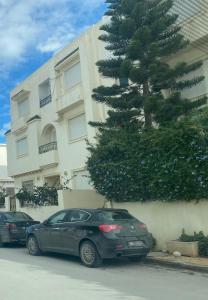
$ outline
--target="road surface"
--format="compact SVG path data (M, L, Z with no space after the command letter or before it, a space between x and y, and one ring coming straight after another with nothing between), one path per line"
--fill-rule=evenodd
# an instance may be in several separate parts
M89 269L81 265L79 259L71 257L58 255L46 255L38 257L32 257L27 254L27 250L22 247L9 246L11 247L0 248L0 300L95 300L179 300L208 300L208 275L184 271L175 270L144 263L131 263L127 260L119 261L108 261L100 269Z

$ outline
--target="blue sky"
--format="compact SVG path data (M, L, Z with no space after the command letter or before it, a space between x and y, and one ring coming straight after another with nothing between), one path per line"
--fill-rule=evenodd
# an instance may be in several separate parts
M13 0L0 0L0 70L0 143L5 142L4 134L10 127L10 120L9 97L10 90L35 70L52 56L56 52L76 37L90 25L97 22L102 16L106 8L104 4L105 0Z

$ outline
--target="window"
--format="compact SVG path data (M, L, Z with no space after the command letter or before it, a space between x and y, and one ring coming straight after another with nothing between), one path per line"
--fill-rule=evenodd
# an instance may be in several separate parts
M5 215L8 221L14 222L19 221L29 221L33 220L30 216L25 213L19 212L8 212L10 213L6 213Z
M77 84L81 82L81 68L80 63L78 63L74 65L70 68L68 69L64 72L64 85L65 89L71 88L72 87Z
M202 6L202 0L193 1L195 2L193 3L189 3L192 1L188 0L182 0L184 1L178 0L174 0L174 5L172 11L174 13L175 13L179 15L179 21L183 21L186 19L191 17L200 12L200 10Z
M23 138L23 139L17 141L16 144L17 156L19 156L26 155L28 152L28 147L27 138Z
M12 196L15 195L15 189L12 187L7 187L6 189L6 193L8 196Z
M120 221L128 220L132 220L135 218L128 213L129 212L121 211L102 211L104 212L100 212L95 215L94 220L102 222L115 222L119 220Z
M28 99L26 99L18 103L18 109L19 117L26 117L29 113L29 103Z
M33 186L34 188L33 181L31 180L27 181L23 181L22 183L22 187L26 189L27 191L32 193L33 191Z
M73 173L74 177L74 189L79 190L87 190L92 189L92 188L89 182L89 174L87 170L82 170L78 171L74 171Z
M78 139L82 137L85 137L87 134L86 121L85 114L83 114L79 116L69 120L69 137L70 141L72 141Z
M53 216L48 220L48 224L51 225L53 225L59 223L63 223L65 220L66 215L66 211L61 211L63 212L60 212Z
M69 212L68 213L66 217L66 222L83 222L88 220L90 216L91 215L87 212L82 210L73 210Z
M42 107L49 103L52 99L51 98L51 92L50 83L49 79L47 80L41 84L39 86L39 95L40 103L40 107Z

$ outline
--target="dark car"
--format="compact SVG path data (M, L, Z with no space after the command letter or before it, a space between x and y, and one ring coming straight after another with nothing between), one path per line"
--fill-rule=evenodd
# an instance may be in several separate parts
M70 209L60 211L41 224L32 226L27 229L27 247L31 255L38 255L42 252L55 252L79 256L84 264L89 267L95 267L100 265L103 259L110 258L114 258L123 256L128 257L133 260L138 260L145 257L150 250L152 243L152 238L144 224L128 213L128 210L114 209Z
M0 245L4 245L4 244L17 242L24 243L26 242L26 228L34 224L38 224L41 222L37 221L34 221L30 216L25 213L21 212L0 212Z

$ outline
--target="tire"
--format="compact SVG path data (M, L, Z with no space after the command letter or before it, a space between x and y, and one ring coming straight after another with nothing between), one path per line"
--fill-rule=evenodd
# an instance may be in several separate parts
M141 255L143 256L134 256L128 257L129 261L134 262L139 262L143 261L146 257L146 255Z
M2 237L0 235L0 247L4 247L4 243L2 241Z
M92 242L88 241L85 241L81 244L80 249L80 257L83 264L88 267L92 268L101 266L102 262L102 259L99 254L95 246Z
M32 235L28 237L27 244L28 251L30 255L37 256L41 254L41 250L40 250L38 242L35 236Z

